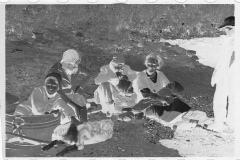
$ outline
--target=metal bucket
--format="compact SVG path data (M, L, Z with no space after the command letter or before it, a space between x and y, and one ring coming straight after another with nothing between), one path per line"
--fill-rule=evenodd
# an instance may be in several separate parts
M27 137L39 140L46 141L51 141L51 137L54 129L60 124L60 115L62 114L58 114L57 117L55 117L51 114L46 115L42 115L22 116L15 116L6 114L6 133L13 133L18 135ZM7 139L12 138L15 136L11 134L7 134L6 137Z

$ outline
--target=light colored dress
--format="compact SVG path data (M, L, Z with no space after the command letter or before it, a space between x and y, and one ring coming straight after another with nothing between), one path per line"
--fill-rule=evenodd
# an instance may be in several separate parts
M234 51L234 35L231 36L226 36L224 40L224 45L223 47L224 51L220 58L220 59L214 70L211 81L211 85L214 86L216 83L216 89L214 95L213 104L213 108L215 120L213 120L217 123L221 123L226 122L229 126L234 127L234 95L233 91L235 87L235 85L240 82L235 83L234 81L236 77L236 72L240 72L239 68L238 71L233 71L237 68L235 66L237 62L235 60L231 66L230 65L231 57ZM226 109L227 105L227 97L229 102L228 106L228 110Z

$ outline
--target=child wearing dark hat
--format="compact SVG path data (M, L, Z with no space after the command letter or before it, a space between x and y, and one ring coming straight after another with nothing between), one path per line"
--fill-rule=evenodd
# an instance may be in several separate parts
M80 120L85 119L86 122L86 116L87 114L84 107L82 107L76 103L71 100L71 97L66 96L62 91L61 84L61 79L62 79L60 74L51 72L47 75L44 82L44 85L39 87L34 88L32 92L27 101L24 102L18 105L16 108L14 115L43 115L47 113L51 113L54 110L58 110L62 112L61 115L61 123L65 123L66 122L71 121L71 116L76 117L76 119ZM85 115L80 116L80 110L84 110L83 111Z

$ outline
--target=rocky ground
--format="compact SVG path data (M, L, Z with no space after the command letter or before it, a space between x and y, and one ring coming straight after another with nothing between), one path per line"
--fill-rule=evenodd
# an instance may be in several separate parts
M202 65L197 60L194 51L188 51L182 48L165 43L158 42L162 38L185 38L209 36L217 36L221 34L215 28L226 14L230 15L233 11L231 5L212 5L212 7L202 5L169 5L168 7L156 6L152 7L150 13L146 14L150 6L119 5L87 5L79 7L80 9L73 7L67 10L66 6L12 6L7 6L6 23L6 91L16 95L23 101L28 97L34 87L42 85L45 76L48 70L55 62L59 61L64 50L69 48L73 48L83 53L82 64L93 71L92 78L89 82L84 91L90 95L89 98L93 96L93 92L97 87L93 81L99 71L100 67L109 63L113 54L117 53L125 55L126 64L130 65L132 69L139 71L144 69L143 61L145 56L151 52L159 53L164 58L165 64L162 70L168 78L180 82L185 88L185 92L179 97L196 110L205 111L209 117L213 117L212 106L212 102L214 90L210 85L210 81L213 69ZM144 121L118 122L115 123L114 135L112 139L100 144L86 146L83 151L69 153L67 156L92 157L144 157L171 157L180 156L176 150L169 149L159 144L159 139L171 139L174 133L171 129L153 121L143 120ZM15 149L12 145L7 151L7 156L53 156L56 151L52 151L45 153L34 151L41 149L38 147ZM96 120L106 117L100 113L95 115L91 115L90 120ZM197 26L191 19L191 14L188 16L185 15L190 12L194 13L196 18L194 20L199 22ZM161 19L167 23L160 22L162 14L166 16ZM182 27L170 28L177 24ZM209 12L214 8L216 12ZM208 25L213 27L210 30ZM114 16L110 16L112 12ZM226 13L224 14L223 7ZM35 18L40 15L40 18Z

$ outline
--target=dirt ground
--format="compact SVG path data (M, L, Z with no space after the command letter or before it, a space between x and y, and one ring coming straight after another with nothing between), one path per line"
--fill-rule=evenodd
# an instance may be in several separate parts
M93 81L99 71L100 67L110 62L112 56L111 53L117 53L121 54L130 47L131 53L125 54L126 64L130 65L132 69L139 71L145 69L143 62L145 56L151 52L156 52L161 54L164 58L165 64L162 70L171 82L174 80L179 82L184 86L185 92L179 97L185 102L192 107L193 110L200 110L206 112L209 117L213 117L212 106L212 102L214 90L210 85L210 81L213 69L200 64L193 58L187 56L185 49L165 43L156 42L150 39L143 39L139 42L130 43L128 46L117 46L113 44L109 45L109 42L103 40L99 42L88 39L82 39L77 37L69 39L69 37L62 38L64 34L58 33L54 33L58 35L58 39L50 43L47 39L40 35L32 42L17 41L19 42L6 41L6 91L16 95L23 101L29 96L34 87L42 85L43 81L48 69L56 62L60 60L63 51L68 48L75 48L83 53L83 57L82 64L93 71L92 78L84 90L88 95L90 99L93 95L93 91L97 88ZM177 150L169 149L159 144L159 139L171 139L174 133L171 129L153 121L147 120L135 120L128 122L122 122L116 121L114 131L113 138L102 143L86 146L84 150L70 153L65 157L176 157L180 156ZM47 152L42 152L40 146L22 147L15 146L11 144L7 144L6 149L6 157L38 157L53 156L62 148L52 149ZM99 113L90 116L90 120L104 119L105 115ZM48 31L52 34L55 31Z

